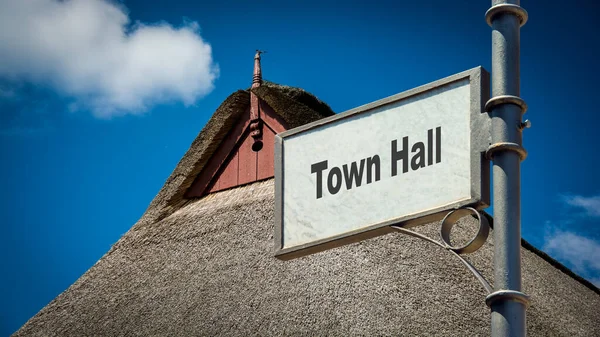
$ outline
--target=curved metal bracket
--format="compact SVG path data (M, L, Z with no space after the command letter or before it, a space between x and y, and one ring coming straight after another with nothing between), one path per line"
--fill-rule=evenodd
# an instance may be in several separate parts
M442 222L440 232L441 242L440 242L416 232L397 226L389 226L401 233L427 241L447 250L457 257L477 279L483 286L489 294L494 290L489 283L473 265L458 254L472 253L479 249L485 242L489 233L489 224L486 217L481 215L475 208L467 207L450 211L444 218ZM470 214L474 215L477 219L479 223L479 228L478 232L473 239L463 246L457 247L451 245L450 240L450 231L459 219Z

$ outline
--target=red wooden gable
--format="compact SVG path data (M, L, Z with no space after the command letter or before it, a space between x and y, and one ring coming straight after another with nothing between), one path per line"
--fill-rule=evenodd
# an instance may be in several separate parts
M256 120L252 120L251 106L247 109L238 123L234 126L202 170L186 193L186 197L200 197L211 193L274 177L274 135L287 130L286 124L281 117L274 112L265 102L258 100L258 107L260 111L259 123L262 129L262 147L258 152L251 149L256 140L252 137L253 125L256 125Z

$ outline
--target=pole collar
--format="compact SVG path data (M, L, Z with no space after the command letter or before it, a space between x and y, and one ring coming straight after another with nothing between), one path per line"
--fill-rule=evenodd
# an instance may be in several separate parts
M519 106L521 109L521 113L523 114L527 111L528 107L525 101L521 98L517 96L511 95L500 95L494 97L487 101L484 108L485 112L490 112L496 107L503 104L513 104Z
M486 21L491 28L492 26L492 22L494 18L497 14L511 13L517 16L520 20L520 26L524 26L528 19L528 15L527 11L518 5L512 4L498 4L493 6L485 13Z
M499 290L489 294L486 298L486 305L491 308L493 304L497 301L504 301L508 300L521 303L527 308L530 302L529 296L519 291L511 290Z
M527 156L527 151L520 145L515 143L507 142L498 142L489 146L486 152L486 159L492 160L495 152L502 151L511 151L516 152L519 156L521 161L525 160Z

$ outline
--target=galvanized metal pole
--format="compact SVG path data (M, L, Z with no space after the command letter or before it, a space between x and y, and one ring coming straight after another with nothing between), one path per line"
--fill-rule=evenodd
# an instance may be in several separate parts
M520 0L492 0L492 6L486 13L486 20L492 28L492 97L486 104L486 109L492 116L492 144L488 150L488 155L493 161L494 244L494 292L486 298L486 302L491 309L491 328L492 336L526 336L526 308L528 304L528 297L521 292L521 249L520 162L528 155L522 146L522 130L525 125L522 121L522 115L526 109L526 104L520 97L520 27L527 21L527 12L520 7Z

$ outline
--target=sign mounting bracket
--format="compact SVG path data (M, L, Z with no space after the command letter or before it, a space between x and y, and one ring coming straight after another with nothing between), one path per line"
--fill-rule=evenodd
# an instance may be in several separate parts
M485 242L488 236L490 227L487 218L474 208L468 207L450 211L441 222L440 235L441 242L435 240L431 238L411 230L398 226L392 225L391 228L400 233L424 240L445 249L458 258L477 279L485 289L488 294L492 293L493 289L491 285L475 267L471 263L461 256L461 254L472 253L479 249ZM450 232L454 224L461 218L470 214L477 219L479 226L478 232L472 240L463 246L459 247L453 246L450 241Z

